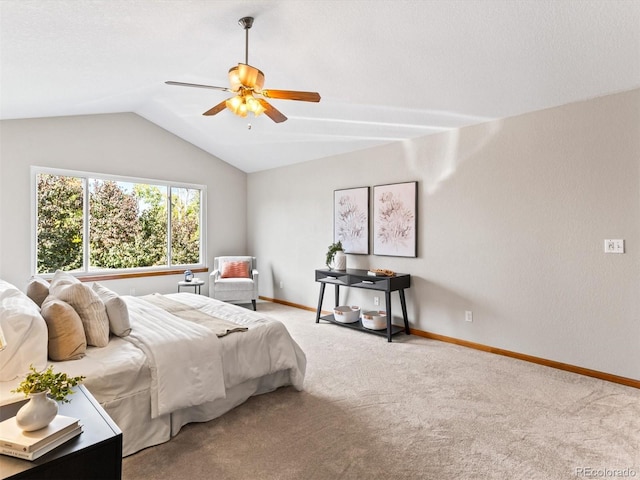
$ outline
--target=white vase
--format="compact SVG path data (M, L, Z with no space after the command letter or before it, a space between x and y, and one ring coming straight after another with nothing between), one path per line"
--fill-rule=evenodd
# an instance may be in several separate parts
M45 427L55 418L58 412L58 403L47 396L48 391L29 394L30 400L17 411L16 418L16 424L24 431L34 431Z
M332 269L342 271L346 270L346 254L342 251L337 251L334 256L334 258L332 262Z

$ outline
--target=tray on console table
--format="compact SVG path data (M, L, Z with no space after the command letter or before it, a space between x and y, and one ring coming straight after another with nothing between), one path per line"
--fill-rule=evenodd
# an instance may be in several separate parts
M396 274L392 276L375 276L369 275L367 270L357 269L348 269L343 271L324 269L316 269L315 274L315 281L320 283L320 292L316 318L316 324L321 319L338 325L387 337L388 342L392 342L392 336L403 331L408 335L410 333L407 315L406 302L404 290L410 287L410 274ZM336 321L333 315L321 316L321 310L326 284L333 284L335 288L335 306L339 306L339 286L368 289L385 292L385 299L387 318L387 328L383 330L373 330L363 327L361 321L349 324ZM402 308L404 327L392 325L391 294L394 290L398 292Z

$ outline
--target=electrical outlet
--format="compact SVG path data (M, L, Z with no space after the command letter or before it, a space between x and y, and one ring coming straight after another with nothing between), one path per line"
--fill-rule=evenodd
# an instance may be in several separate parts
M473 322L473 312L471 311L466 311L465 314L465 321L469 322Z
M280 289L283 289L284 287L283 281L280 281L279 286Z
M378 296L374 296L373 301L374 299L374 304L375 306L379 306L380 302L380 300Z
M135 296L136 290L135 288L130 288L130 292L128 293L132 296Z
M624 239L604 239L604 253L624 253Z

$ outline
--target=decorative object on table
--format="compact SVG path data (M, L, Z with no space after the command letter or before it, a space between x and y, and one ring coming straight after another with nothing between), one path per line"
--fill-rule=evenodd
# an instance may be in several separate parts
M82 429L79 419L58 414L47 426L35 431L23 431L17 424L16 417L12 417L0 422L0 453L28 460L34 460L81 433Z
M387 326L386 313L385 311L367 311L362 314L362 323L363 327L373 330L379 330L386 329Z
M191 282L193 279L193 274L191 270L186 270L184 274L184 280L187 282Z
M0 449L0 453L26 460L32 461L37 459L82 433L82 426L79 425L72 430L56 438L39 449L32 452L20 452L15 450L4 448Z
M329 245L328 250L326 256L326 265L329 269L342 271L346 270L346 256L343 249L341 241Z
M374 201L373 218L373 254L378 255L383 255L409 257L417 257L417 182L411 182L374 186L373 195Z
M351 254L369 254L369 187L358 187L360 188L343 189L334 191L334 242L341 241L345 252Z
M395 272L391 270L387 269L372 269L368 270L367 275L371 276L382 277L390 277L395 276Z
M66 403L71 401L65 397L73 393L72 388L84 380L85 376L70 377L65 373L59 372L54 374L52 365L42 372L38 372L32 364L29 373L12 393L23 393L31 399L16 413L16 422L23 431L34 431L45 427L55 418L58 412L58 402Z
M360 307L356 306L338 306L334 308L334 319L341 323L353 323L357 322L360 318Z

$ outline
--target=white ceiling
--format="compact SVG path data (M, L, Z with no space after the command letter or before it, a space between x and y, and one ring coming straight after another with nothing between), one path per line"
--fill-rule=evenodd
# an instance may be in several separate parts
M640 0L283 0L263 1L213 0L0 0L0 118L7 119L126 112L135 113L248 173L337 154L640 87ZM322 97L320 104L272 99L271 103L290 119L278 125L265 116L243 119L225 110L212 118L200 115L228 96L226 92L164 85L169 80L228 86L227 70L245 59L245 35L237 20L245 15L256 17L249 35L249 62L266 73L265 88L318 91Z

